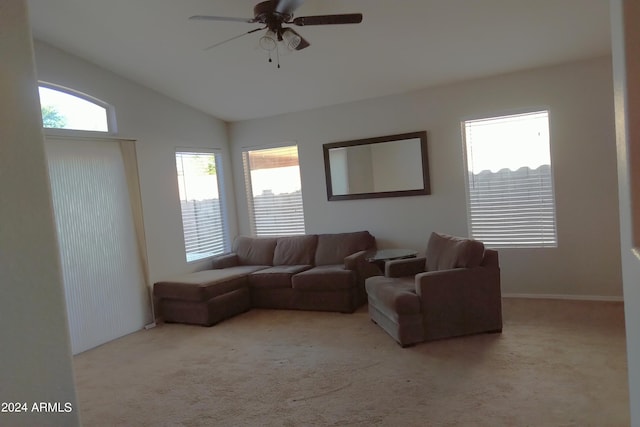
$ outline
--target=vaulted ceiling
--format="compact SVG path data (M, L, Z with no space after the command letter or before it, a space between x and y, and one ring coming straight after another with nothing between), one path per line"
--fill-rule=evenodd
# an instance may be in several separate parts
M268 61L268 54L257 45L263 31L247 35L206 51L205 47L262 26L239 22L188 21L189 16L199 14L253 18L254 0L29 0L34 37L219 118L230 121L245 120L409 91L436 85L610 54L609 7L605 0L306 0L296 11L296 16L361 12L364 17L361 24L294 28L312 44L307 49L290 53L280 49L280 69Z

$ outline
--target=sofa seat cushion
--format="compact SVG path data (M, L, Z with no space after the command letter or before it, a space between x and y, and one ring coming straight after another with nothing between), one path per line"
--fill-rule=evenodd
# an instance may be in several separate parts
M314 263L314 259L318 237L317 235L302 235L298 236L290 236L278 238L274 253L273 262L273 266L282 265L310 265Z
M267 268L269 266L238 266L229 268L217 270L205 270L176 277L165 281L159 282L154 285L154 296L162 298L173 299L188 301L206 301L210 299L236 290L247 286L247 276L255 271Z
M281 266L276 266L254 272L248 276L250 288L270 289L285 288L292 288L291 280L293 275L302 272L311 268L311 265L283 265Z
M302 291L336 291L349 289L355 287L355 273L350 270L346 270L342 264L338 265L330 265L318 266L294 275L292 279L292 285L294 289Z
M415 286L415 281L413 277L395 278L390 278L382 276L376 276L367 279L365 285L368 297L379 310L391 315L398 315L419 314L421 305L420 298L416 293Z

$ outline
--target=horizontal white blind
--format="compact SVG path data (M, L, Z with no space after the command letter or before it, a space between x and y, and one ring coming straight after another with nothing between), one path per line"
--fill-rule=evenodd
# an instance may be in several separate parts
M217 154L208 152L176 152L176 159L183 224L186 256L187 261L193 261L219 254L224 252L227 246L226 230L223 212L223 202L220 196L219 186L220 164Z
M243 153L244 168L250 218L253 234L259 236L291 235L304 234L305 230L301 183L297 146L247 151Z
M493 247L557 247L554 195L548 133L548 111L464 122L467 151L468 183L468 212L471 236Z

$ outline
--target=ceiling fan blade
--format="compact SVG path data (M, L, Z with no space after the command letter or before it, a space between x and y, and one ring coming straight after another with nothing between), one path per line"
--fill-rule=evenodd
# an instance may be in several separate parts
M304 3L304 0L276 0L277 3L275 9L276 12L286 15L293 15L293 12Z
M294 18L290 23L300 26L319 25L355 24L362 22L363 15L360 13L354 13L352 14L321 15L300 17Z
M205 51L212 49L230 41L234 40L246 35L265 29L264 26L263 28L259 28L255 29L249 31L235 36L230 38L214 44L208 47L203 49Z
M249 19L248 18L226 17L219 16L199 15L195 15L188 18L190 20L216 21L226 21L235 22L254 23L255 21L253 18Z

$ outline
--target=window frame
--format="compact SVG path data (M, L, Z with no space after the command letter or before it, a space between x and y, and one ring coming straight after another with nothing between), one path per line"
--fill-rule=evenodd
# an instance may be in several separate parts
M202 262L227 252L230 250L230 240L227 199L225 190L224 163L222 150L213 148L191 147L177 147L174 151L173 162L175 169L176 185L177 201L179 205L181 225L183 238L185 261L189 264ZM177 163L179 154L206 155L213 155L215 160L218 192L220 207L220 216L222 235L223 247L220 252L193 259L189 259L189 252L187 252L187 241L184 224L185 220L179 188L180 178L178 171Z
M306 233L306 222L305 217L301 166L299 145L295 142L284 142L286 143L273 144L249 147L242 147L241 157L242 167L242 173L245 191L250 232L252 236L259 237L286 236L302 235ZM300 179L300 197L301 217L303 225L303 231L295 234L287 233L278 233L258 234L255 209L255 198L253 194L253 189L251 171L246 168L250 167L248 161L249 152L261 151L266 150L282 149L295 146L298 160L298 172Z
M473 172L469 164L468 153L469 147L467 141L466 124L471 121L496 119L533 114L546 113L547 117L547 127L549 138L548 142L549 158L550 189L552 200L553 236L553 240L524 244L513 241L499 244L490 242L484 242L487 247L495 249L553 249L558 248L559 243L557 213L556 192L553 154L552 145L552 109L548 106L540 106L524 109L516 109L466 117L461 120L461 131L463 155L463 166L465 181L466 210L468 233L472 238L478 238L474 233L472 224L471 195L470 176Z

